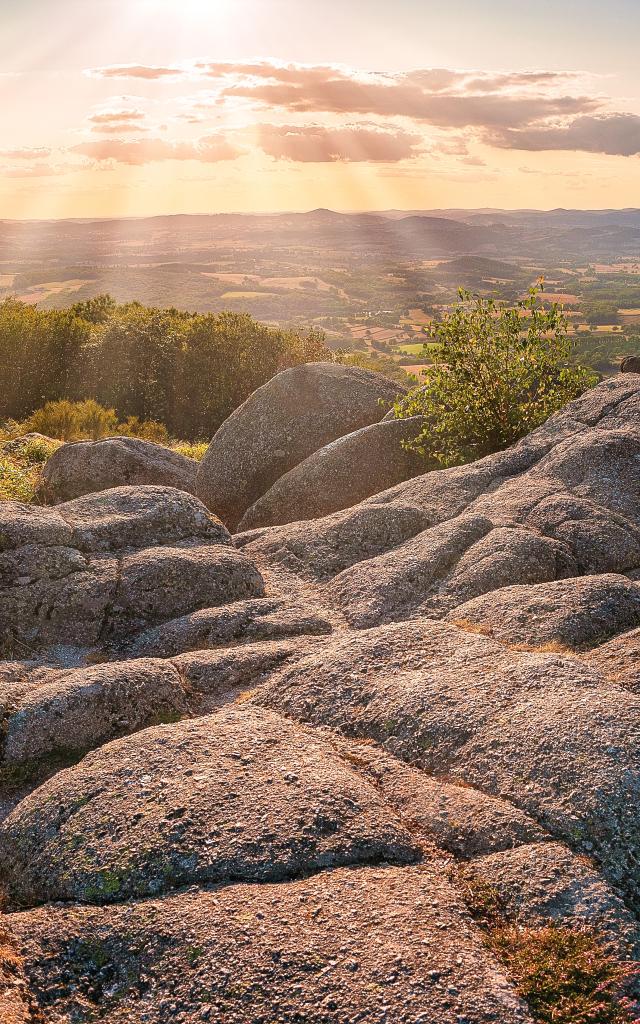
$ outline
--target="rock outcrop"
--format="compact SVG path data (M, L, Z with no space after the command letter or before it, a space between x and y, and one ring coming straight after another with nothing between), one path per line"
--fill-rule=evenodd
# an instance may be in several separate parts
M198 462L159 444L138 438L122 436L92 441L81 441L64 444L49 458L43 469L40 485L41 496L47 503L56 504L69 501L83 495L127 485L163 485L194 494Z
M421 474L361 500L355 460L367 464L366 440L396 432L364 375L358 403L353 398L354 377L337 375L336 402L311 426L316 407L293 388L254 395L213 445L206 479L215 516L195 496L164 486L117 487L46 508L0 503L0 617L7 660L0 663L0 878L6 901L0 952L0 1007L8 1020L124 1024L245 1024L249 1021L322 1024L534 1024L492 936L513 924L522 940L546 927L590 937L593 957L639 957L640 875L640 376L629 372L596 387L512 448L469 466ZM329 371L305 367L280 377L316 381L320 403ZM356 406L370 421L346 423ZM298 424L312 447L296 447ZM322 484L336 495L309 497Z
M20 803L0 827L0 862L9 900L22 907L59 899L101 903L158 894L193 883L232 881L279 881L324 868L364 862L410 862L420 858L420 847L371 785L364 780L315 735L267 711L230 708L216 715L144 731L103 747L74 768L62 772ZM73 865L68 863L68 849L75 850ZM98 846L91 839L97 834L103 837Z
M114 1024L137 1022L199 1024L203 1020L232 1024L274 1020L312 1024L392 1021L396 1024L459 1024L463 1020L479 1024L533 1024L532 1019L481 940L456 890L439 874L427 868L367 867L324 871L305 879L268 885L240 884L103 908L53 906L12 915L12 932L25 960L25 970L45 1011L53 1009L59 1021L90 1021L97 1012Z
M215 435L200 465L197 476L197 495L233 531L244 514L279 478L327 443L382 419L388 407L405 389L377 373L333 363L311 363L283 371L255 392L224 422Z
M529 586L521 585L507 586L490 592L456 607L449 617L462 624L485 632L499 640L513 644L526 644L542 649L550 645L574 649L589 648L595 643L640 625L640 584L621 575L603 574Z
M5 648L37 651L60 644L91 648L106 641L116 642L135 632L201 608L260 595L263 591L263 581L252 560L231 546L228 531L193 497L175 489L149 486L117 488L64 503L53 509L8 502L0 503L0 639Z

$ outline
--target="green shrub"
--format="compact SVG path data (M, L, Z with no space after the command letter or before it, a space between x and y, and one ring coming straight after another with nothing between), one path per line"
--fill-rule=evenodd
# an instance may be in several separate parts
M76 404L66 400L47 402L42 408L36 410L22 423L23 432L37 432L66 441L70 440L77 436L79 421Z
M120 435L135 437L155 442L161 444L167 444L169 440L169 435L166 426L158 421L154 420L141 420L135 416L130 416L123 422L118 424L116 432Z
M437 344L430 352L434 364L424 372L424 382L395 404L395 415L399 418L418 415L425 416L425 427L417 438L406 445L445 467L462 464L506 448L541 424L554 412L595 384L598 379L592 372L569 363L573 344L567 332L569 323L558 305L546 307L541 304L539 287L530 289L529 297L514 308L461 291L459 305L430 331Z
M50 402L33 413L20 425L20 433L38 432L63 441L86 439L97 440L104 437L118 435L137 437L165 444L169 441L167 428L160 422L153 420L141 420L135 416L128 417L124 422L120 423L114 409L104 407L94 400L89 399L79 402L64 400Z
M35 469L21 464L16 460L8 456L0 454L0 500L13 500L27 503L33 501L35 492L37 473Z
M44 464L63 442L54 439L40 438L34 438L29 440L24 444L19 453L19 460L28 466L36 466Z

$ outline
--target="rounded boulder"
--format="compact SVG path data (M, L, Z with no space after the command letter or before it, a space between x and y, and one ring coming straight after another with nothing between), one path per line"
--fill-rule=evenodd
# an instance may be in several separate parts
M215 435L197 473L196 492L199 498L223 520L229 529L234 530L247 509L269 490L278 479L320 448L339 437L381 420L388 408L404 390L402 386L380 374L358 368L329 363L311 363L285 370L256 391L223 423Z
M87 494L125 485L160 485L173 487L189 493L195 493L197 462L156 443L133 437L113 437L94 441L82 441L69 443L60 447L45 464L42 475L41 495L49 505L65 502Z

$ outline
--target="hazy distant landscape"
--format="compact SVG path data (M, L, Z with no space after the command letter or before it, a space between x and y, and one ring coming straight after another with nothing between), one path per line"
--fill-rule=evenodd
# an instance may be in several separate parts
M331 347L387 353L408 366L420 365L424 328L455 300L458 286L514 303L536 279L544 276L546 295L563 303L580 338L580 348L592 363L605 369L636 346L640 327L640 211L509 211L488 209L342 214L323 209L301 214L180 216L134 219L0 222L0 298L11 295L45 309L63 307L108 291L119 303L135 300L152 306L176 306L202 312L241 311L278 326L321 327Z

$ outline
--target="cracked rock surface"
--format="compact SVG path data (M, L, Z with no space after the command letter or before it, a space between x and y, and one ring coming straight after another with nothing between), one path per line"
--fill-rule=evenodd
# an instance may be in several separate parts
M321 369L296 368L310 401L271 404L263 388L226 422L205 470L208 508L187 491L151 484L110 488L47 508L0 502L0 627L6 658L0 664L0 877L5 899L0 936L0 1014L12 1024L200 1024L392 1024L533 1024L533 1017L472 914L471 888L496 896L505 924L591 930L603 949L622 959L638 956L640 898L640 374L603 382L516 445L472 465L421 474L326 515L322 496L309 506L302 482L349 478L339 458L370 431L394 429L367 374L357 404ZM297 521L270 526L290 497ZM314 434L308 418L322 408Z

